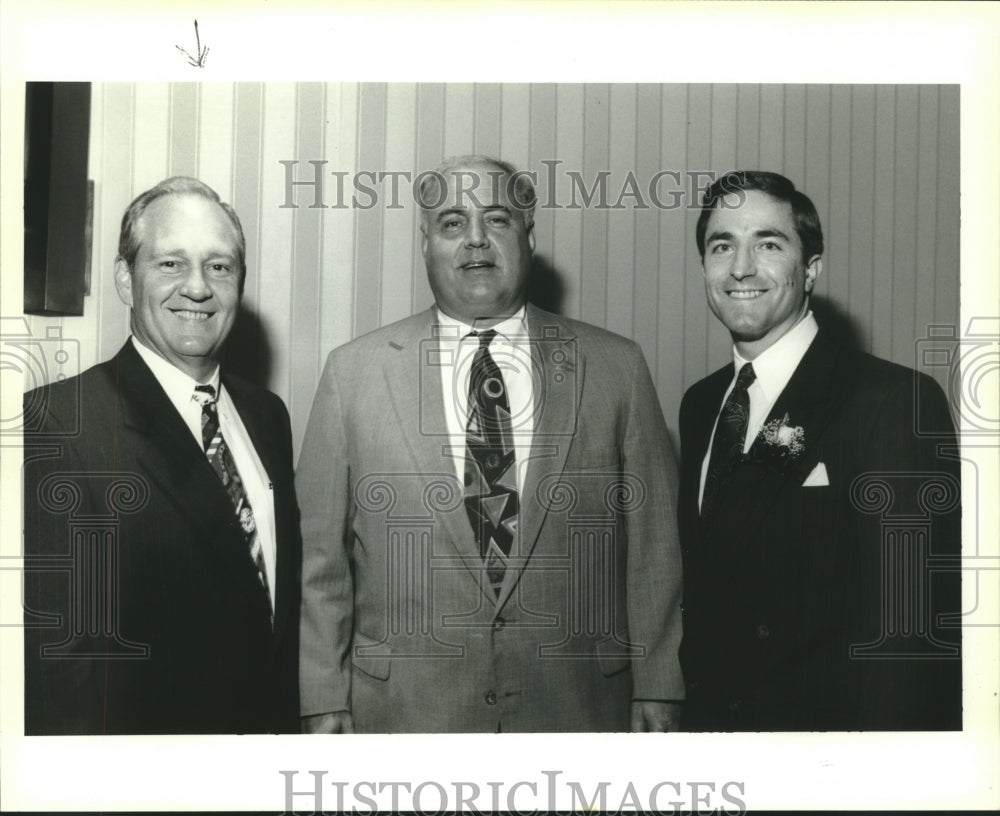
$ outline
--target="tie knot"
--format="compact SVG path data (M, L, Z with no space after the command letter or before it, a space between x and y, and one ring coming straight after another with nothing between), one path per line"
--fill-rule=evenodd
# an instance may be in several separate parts
M756 375L753 369L752 364L748 362L743 365L739 372L734 389L746 390L756 379Z
M481 351L487 349L497 334L496 330L490 329L479 332L473 331L471 336L478 336L479 340L479 347Z
M193 399L203 406L209 405L216 402L216 389L211 385L197 385L194 390Z

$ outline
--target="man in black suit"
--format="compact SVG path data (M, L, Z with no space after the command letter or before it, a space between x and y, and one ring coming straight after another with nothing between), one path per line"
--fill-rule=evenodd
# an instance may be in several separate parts
M957 446L947 403L940 388L926 375L838 345L811 314L808 298L822 269L823 235L814 204L782 175L749 170L721 177L707 191L696 230L709 306L732 334L734 361L687 390L680 409L682 456L680 523L685 577L682 664L687 684L686 729L755 731L961 729L961 665L958 642L960 521ZM919 433L918 428L945 429L935 437Z
M25 728L27 734L180 733L236 733L298 730L297 665L300 550L289 416L279 397L219 370L219 355L237 317L245 279L245 239L236 213L199 180L175 176L136 197L124 215L114 274L119 297L131 308L131 337L115 357L72 379L35 390L25 396Z

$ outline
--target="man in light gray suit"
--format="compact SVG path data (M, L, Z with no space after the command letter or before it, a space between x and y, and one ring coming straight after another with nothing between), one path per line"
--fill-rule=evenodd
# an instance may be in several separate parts
M529 177L494 159L472 156L450 161L422 179L422 247L435 307L350 342L330 353L313 406L297 474L304 542L300 688L304 729L311 732L675 731L683 686L677 655L680 638L680 559L676 526L676 463L643 354L635 343L598 328L539 310L525 301L531 263L535 193Z

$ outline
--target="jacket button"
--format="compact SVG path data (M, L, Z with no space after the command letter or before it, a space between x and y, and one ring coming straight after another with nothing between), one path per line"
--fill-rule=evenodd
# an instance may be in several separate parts
M490 690L485 696L485 701L487 705L495 705L497 702L497 697L494 691Z
M504 629L506 621L503 617L498 617L494 622L493 626L494 630L499 631Z
M737 699L731 699L728 705L728 708L731 712L736 713L740 711L741 707L741 700Z
M769 626L765 624L762 624L756 627L756 635L758 639L765 639L769 637L771 633Z

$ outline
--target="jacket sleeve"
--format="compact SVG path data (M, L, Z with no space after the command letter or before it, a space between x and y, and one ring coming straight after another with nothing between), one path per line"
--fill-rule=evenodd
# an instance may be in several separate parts
M961 729L961 677L960 636L961 588L958 564L961 548L960 470L957 444L946 399L938 384L924 374L914 374L885 392L865 446L868 472L859 477L872 491L867 495L855 490L854 504L866 512L863 559L856 608L868 610L855 626L851 659L865 660L869 667L859 700L860 720L877 729ZM921 427L939 429L932 435L920 432Z
M93 658L73 656L84 640L73 637L74 625L71 604L72 575L70 565L72 546L69 513L98 515L83 480L72 477L87 472L74 436L64 430L70 426L48 411L39 430L24 435L24 544L25 566L23 590L25 663L25 733L29 735L95 734L103 733L103 699L99 672L104 662ZM80 598L76 610L87 600Z
M300 505L303 546L299 681L302 717L351 709L351 672L350 653L353 625L354 594L350 560L351 475L345 418L334 353L330 354L321 378L308 422L296 475L296 490Z
M631 642L645 648L645 658L633 660L633 698L649 700L683 700L684 686L678 655L682 631L681 616L682 566L677 521L678 472L676 459L650 375L641 351L636 346L624 439L623 469L645 493L644 500L635 510L626 514L628 548L627 567L627 592Z

